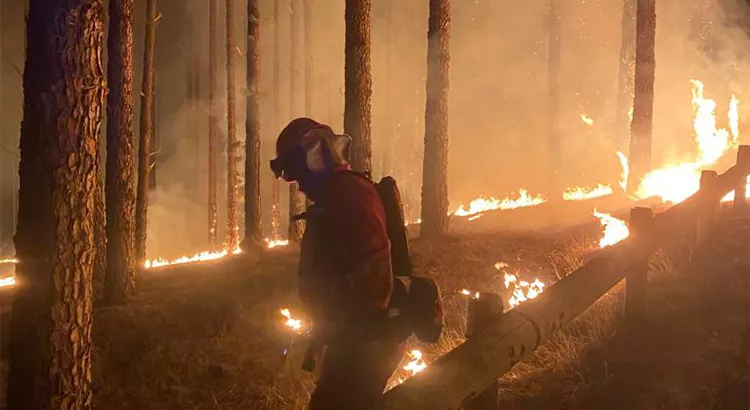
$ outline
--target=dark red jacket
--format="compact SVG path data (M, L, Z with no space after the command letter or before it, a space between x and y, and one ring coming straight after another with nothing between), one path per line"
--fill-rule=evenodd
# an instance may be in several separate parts
M373 183L350 171L336 172L326 184L314 206L310 208L305 234L303 238L299 270L300 298L313 311L335 321L343 316L375 311L383 311L387 309L393 284L390 262L390 243L387 236L385 211Z

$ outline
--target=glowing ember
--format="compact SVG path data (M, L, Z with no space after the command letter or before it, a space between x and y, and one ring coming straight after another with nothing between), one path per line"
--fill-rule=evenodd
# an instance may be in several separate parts
M739 101L732 95L728 116L729 124L729 131L717 127L717 123L714 111L717 105L715 101L704 98L704 84L697 80L691 80L692 86L692 102L694 109L694 116L693 125L698 153L694 161L678 164L670 164L647 173L641 182L636 193L639 198L660 197L663 201L675 203L681 202L699 190L701 169L714 165L726 154L728 150L736 148L739 144L740 139L739 130L739 115L738 111Z
M241 248L237 248L231 251L227 250L223 250L215 252L204 251L191 256L183 256L179 258L171 260L160 258L148 260L143 264L146 269L151 269L166 266L176 265L197 262L209 261L219 259L231 254L237 254L241 253Z
M423 371L428 365L424 362L422 352L419 350L411 350L408 354L412 360L405 366L403 366L403 369L411 372L410 377L415 375Z
M302 321L297 319L293 318L289 309L284 308L280 310L281 315L286 319L284 323L285 326L298 333L300 333L302 329Z
M591 117L584 113L581 113L580 116L582 122L589 126L591 126L594 124L594 120Z
M518 198L514 199L507 197L501 199L497 199L493 197L482 197L472 200L467 210L462 204L453 214L457 216L470 216L493 210L505 210L538 205L548 201L541 195L535 196L531 196L528 191L524 189L520 189L518 193Z
M611 186L599 184L593 188L587 187L571 187L566 190L563 195L563 199L570 201L579 201L597 198L612 194L613 190Z
M614 245L623 240L629 236L629 230L627 224L623 221L608 214L600 213L595 209L592 214L600 219L600 223L604 228L604 233L602 238L600 239L599 244L600 248L603 248Z
M9 276L1 278L0 279L0 287L5 287L12 286L16 284L16 280L14 276Z
M272 239L266 238L265 241L268 249L273 249L279 247L286 246L289 244L289 240L283 239Z

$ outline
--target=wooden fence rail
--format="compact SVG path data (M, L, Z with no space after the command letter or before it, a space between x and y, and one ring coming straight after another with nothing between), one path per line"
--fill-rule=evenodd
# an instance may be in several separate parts
M390 410L401 409L420 410L457 409L475 402L474 398L520 361L528 357L556 331L582 313L627 276L626 311L634 321L645 314L646 278L646 261L656 249L688 223L695 225L697 220L705 221L724 196L737 188L736 196L743 192L750 169L750 146L741 146L738 151L737 163L723 174L706 182L696 194L662 213L652 217L649 209L637 208L631 212L631 235L620 243L597 252L588 263L551 286L540 295L507 312L481 330L473 332L467 341L434 362L425 370L386 393L381 408ZM737 199L735 207L745 207L745 201Z

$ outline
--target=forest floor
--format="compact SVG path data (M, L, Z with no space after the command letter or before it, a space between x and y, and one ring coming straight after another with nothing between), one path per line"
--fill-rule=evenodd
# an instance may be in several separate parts
M291 332L283 326L279 308L288 307L296 315L296 251L291 248L263 256L245 257L198 265L159 269L144 273L136 300L125 306L100 309L95 312L93 370L96 408L121 409L303 409L314 385L312 376L299 370L304 345L296 345L286 363L281 359L283 350L290 344ZM502 275L494 267L495 262L504 262L522 278L532 280L537 277L550 284L558 275L576 268L596 246L601 233L596 222L590 228L571 233L548 235L536 234L482 235L450 237L436 243L414 242L413 247L416 270L419 274L435 277L440 283L446 306L447 328L438 344L420 347L428 363L463 341L466 297L458 293L463 287L475 291L502 291ZM394 377L406 377L405 370Z
M724 220L707 247L697 249L691 264L676 267L678 260L667 252L658 252L651 261L647 320L633 329L621 323L622 286L602 298L594 306L559 333L550 343L539 349L531 360L519 364L501 380L501 408L528 409L750 409L750 352L749 348L750 328L750 226L748 220Z
M297 317L296 284L297 251L292 246L262 255L246 255L213 262L162 268L143 273L135 300L127 305L95 310L93 370L95 409L303 409L314 385L312 376L299 370L304 345L295 345L288 360L282 360L282 351L289 346L293 335L283 324L279 309L287 306ZM633 333L620 323L621 287L614 289L527 360L517 365L501 379L501 408L536 409L749 409L748 397L748 284L750 268L750 227L746 221L724 221L711 245L693 254L693 263L685 266L685 253L661 251L652 259L648 320ZM463 341L467 300L459 290L490 291L508 295L495 262L508 263L507 269L530 281L537 277L549 284L580 266L597 247L602 228L596 223L565 232L528 234L510 233L453 236L434 243L415 242L413 246L416 273L436 278L442 287L446 312L446 329L439 343L431 345L414 344L429 363ZM406 370L398 371L393 379L408 377Z

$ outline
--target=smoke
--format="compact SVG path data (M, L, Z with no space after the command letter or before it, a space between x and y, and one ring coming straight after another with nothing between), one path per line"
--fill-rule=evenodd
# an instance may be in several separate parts
M522 188L543 193L547 178L548 14L547 2L509 2L479 0L452 3L449 109L449 198L451 211L480 195L500 197ZM157 131L160 148L156 167L157 186L152 195L149 219L149 256L167 256L202 250L208 246L207 184L208 96L208 0L160 3L161 17L157 31ZM750 13L745 0L704 0L692 2L657 2L656 73L653 139L653 166L690 157L693 153L691 90L689 79L701 79L706 85L706 97L717 100L719 126L725 126L727 106L732 92L740 99L741 132L746 130L750 89L742 74L748 72L750 43L745 29L750 21ZM561 18L560 126L563 145L563 185L616 184L621 170L613 141L621 31L622 1L609 2L559 2ZM383 156L390 151L394 159L394 174L400 185L410 219L418 218L423 154L428 0L372 1L372 130L374 174L380 176ZM289 0L281 1L279 93L274 86L274 1L262 0L260 11L262 179L261 188L265 232L270 232L271 198L271 174L268 167L277 133L291 118L306 114L343 132L344 86L344 0L315 1L312 18L312 112L290 112L289 56L290 29ZM22 100L20 78L13 67L22 67L24 27L21 8L2 1L2 89L2 144L13 149L17 146ZM218 93L221 145L219 156L219 238L224 239L226 184L226 61L224 1L218 3ZM237 119L238 137L244 141L246 0L235 0ZM135 32L135 97L140 91L145 6L137 1ZM186 74L191 63L200 71L199 96L192 104L187 98ZM5 215L14 190L3 175L1 212ZM281 210L287 212L286 186L282 187ZM587 125L581 113L594 121ZM136 114L141 99L136 98Z

